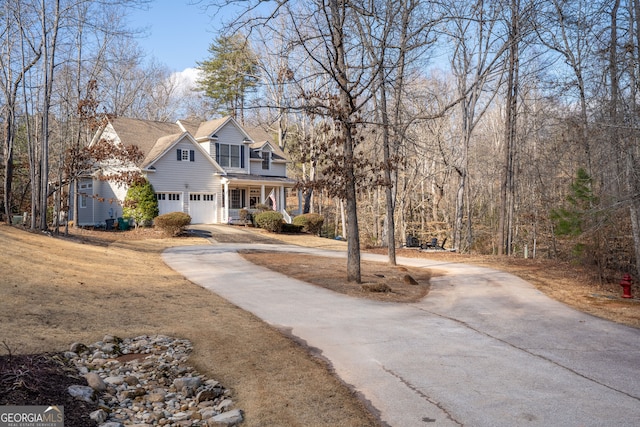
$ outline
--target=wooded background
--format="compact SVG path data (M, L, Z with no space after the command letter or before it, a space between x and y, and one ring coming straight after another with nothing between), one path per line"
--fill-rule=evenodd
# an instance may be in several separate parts
M216 1L197 1L206 13L228 13L229 21L212 42L208 57L193 59L202 73L198 90L185 90L177 76L142 52L135 41L140 32L125 21L128 8L145 6L146 1L50 0L5 0L0 8L0 99L2 130L2 211L7 222L27 211L28 227L35 229L57 228L68 207L68 190L76 178L90 168L91 160L83 152L103 116L109 115L162 121L230 114L246 125L262 125L291 158L290 175L298 180L305 197L305 209L325 215L326 234L347 236L352 252L365 245L388 246L392 263L395 250L410 234L425 242L435 237L460 252L568 259L595 267L603 281L625 272L640 276L640 145L638 92L640 88L640 0L568 0L422 1L418 0Z

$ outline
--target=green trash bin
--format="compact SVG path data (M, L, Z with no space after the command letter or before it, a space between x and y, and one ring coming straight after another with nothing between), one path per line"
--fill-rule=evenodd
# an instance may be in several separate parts
M129 219L127 218L118 217L118 229L124 231L129 229Z

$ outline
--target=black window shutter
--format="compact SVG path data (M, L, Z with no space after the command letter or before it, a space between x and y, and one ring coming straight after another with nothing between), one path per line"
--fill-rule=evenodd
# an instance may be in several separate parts
M182 157L181 149L177 149L177 161L181 161Z
M215 143L215 148L216 152L215 157L217 163L219 164L220 162L220 145L219 143Z
M240 146L241 162L241 168L244 168L245 166L245 148L244 146Z
M195 161L195 152L194 150L190 150L190 161L193 162Z

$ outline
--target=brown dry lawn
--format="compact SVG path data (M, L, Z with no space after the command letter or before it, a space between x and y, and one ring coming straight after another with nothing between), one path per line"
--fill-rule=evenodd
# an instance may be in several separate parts
M0 225L1 271L0 278L0 339L15 355L67 350L73 341L91 343L102 339L105 334L127 337L145 334L165 334L191 340L195 349L189 361L202 373L219 381L232 391L236 405L245 411L247 426L374 426L378 423L353 393L332 374L325 363L313 357L302 347L250 314L185 279L161 262L160 253L168 246L206 244L206 240L199 238L162 239L158 234L135 236L135 232L90 234L81 239L54 238ZM2 345L0 355L8 352Z
M195 347L190 360L197 369L231 389L237 406L246 412L248 426L367 426L379 424L348 387L333 376L329 367L302 347L248 313L183 278L163 264L159 255L167 246L207 244L207 240L199 237L165 238L151 230L107 233L80 231L70 239L50 237L0 225L0 241L2 269L0 276L0 339L15 353L24 354L66 350L73 341L89 343L100 340L106 333L123 337L144 334L164 334L190 339ZM615 283L600 285L593 283L588 272L569 265L543 260L520 260L509 258L470 256L448 253L424 253L413 250L398 250L398 256L415 256L479 264L511 272L524 278L552 297L583 311L635 327L640 327L640 302L619 299L620 287ZM429 294L429 277L440 272L363 262L363 284L376 289L387 287L388 292L373 292L358 285L345 283L346 263L340 260L289 254L266 254L252 251L243 255L252 261L320 286L359 297L398 302L414 301ZM304 235L274 235L250 228L225 226L215 228L213 235L218 241L249 242L283 241L287 243L331 249L346 249L346 243ZM410 276L418 284L409 284Z
M618 283L598 283L593 272L575 265L554 260L472 255L466 255L448 252L425 252L414 249L397 249L397 257L419 257L437 260L475 264L509 272L524 279L549 296L578 310L606 319L634 327L640 328L640 287L636 282L632 289L633 299L621 299L622 289ZM355 296L397 302L409 302L421 297L421 293L428 293L428 276L442 274L436 270L429 271L399 267L390 267L384 264L363 262L363 282L369 284L385 283L391 288L391 292L384 294L363 291L359 286L345 283L346 271L345 262L295 254L276 257L272 254L254 252L243 256L255 263L311 283ZM346 243L300 235L278 235L268 234L261 230L248 229L259 235L274 237L284 242L297 245L346 250ZM416 287L407 286L402 279L407 274L412 275L421 285ZM368 249L369 252L386 254L386 249Z

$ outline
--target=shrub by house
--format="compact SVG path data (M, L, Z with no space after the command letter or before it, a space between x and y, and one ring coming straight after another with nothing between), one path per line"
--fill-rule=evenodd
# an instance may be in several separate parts
M181 212L173 212L157 216L154 220L154 225L159 228L163 230L166 235L171 236L177 236L183 233L185 229L191 222L191 218L188 214Z

